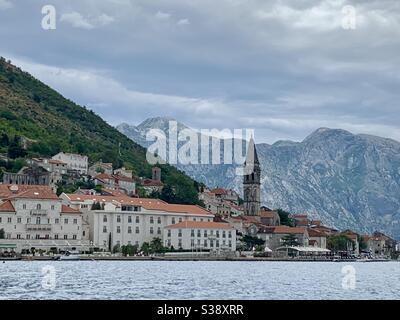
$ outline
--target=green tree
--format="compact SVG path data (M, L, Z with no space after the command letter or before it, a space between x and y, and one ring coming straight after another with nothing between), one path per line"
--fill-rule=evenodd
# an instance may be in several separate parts
M296 236L293 234L289 234L281 238L283 246L291 247L295 247L300 245L298 240Z
M162 240L159 238L155 238L151 241L150 246L150 251L153 253L161 253L165 252L165 249L162 244Z
M253 237L248 235L246 235L242 237L241 241L245 250L252 250L253 247L261 246L265 244L265 241L257 237Z
M141 247L140 251L142 251L146 256L150 254L149 253L151 252L151 247L149 243L148 242L144 242Z
M8 150L8 155L11 159L22 158L26 156L27 152L22 148L21 143L21 139L19 136L15 136L14 138L9 145Z
M124 256L132 256L136 254L137 254L138 250L138 246L137 245L133 246L129 244L125 246L123 246L121 247L121 251Z
M117 245L114 245L112 252L115 253L120 253L121 252L121 248L119 244L115 244Z
M294 226L294 222L293 219L290 218L290 213L282 209L278 209L277 212L280 218L280 221L281 225L284 225L293 227Z
M367 242L363 239L363 237L359 235L357 238L358 238L359 246L360 250L366 250L368 246Z
M334 252L343 251L347 251L350 246L354 246L354 242L349 238L345 235L332 235L327 238L327 248L332 251Z

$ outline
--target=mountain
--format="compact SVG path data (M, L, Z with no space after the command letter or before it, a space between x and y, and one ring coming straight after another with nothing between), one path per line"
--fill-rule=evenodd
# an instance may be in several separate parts
M61 151L82 153L89 156L90 161L96 161L101 159L106 162L112 162L117 166L123 165L133 170L136 175L143 177L151 177L151 166L146 159L146 150L111 126L93 112L70 101L49 87L4 59L0 58L0 153L7 153L16 157L51 156ZM198 203L197 183L172 166L162 164L162 179L165 184L171 186L176 194L176 202L187 203ZM17 140L25 140L27 149L22 152L15 146ZM5 171L1 167L6 164L1 160L0 171Z
M326 224L342 229L350 228L360 232L371 232L379 229L400 239L400 143L394 140L363 134L356 135L344 130L324 128L320 128L307 137L302 142L280 141L273 144L258 144L257 148L262 170L262 203L270 208L282 208L291 212L308 213L312 218L320 219ZM197 180L211 187L218 186L242 191L242 178L234 173L237 166L227 164L221 165L178 165L178 168ZM145 146L149 143L143 143L136 137L130 135L126 128L136 128L126 125L118 129ZM166 120L158 121L164 129ZM140 132L141 137L145 126L142 122Z

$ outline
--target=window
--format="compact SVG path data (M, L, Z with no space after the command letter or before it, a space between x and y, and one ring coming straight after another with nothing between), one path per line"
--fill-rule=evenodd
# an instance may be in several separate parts
M152 217L150 217L150 224L153 224L154 222L154 218Z
M17 234L17 239L21 239L21 235L19 234Z
M121 233L121 229L120 226L117 226L117 233Z
M167 234L168 237L171 237L171 231L172 230L168 229Z
M82 232L83 237L85 237L85 231Z
M68 224L68 219L64 219L64 224Z
M26 207L26 204L23 204L23 208L25 211Z
M41 204L37 204L36 208L37 210L41 210L42 206L41 208Z
M162 228L158 227L157 232L158 235L161 235L161 229Z
M197 237L201 237L201 231L199 230L197 230Z
M121 221L121 216L118 215L117 218L117 223L120 223Z
M193 221L197 221L197 219L195 218L193 218Z
M136 223L139 223L140 221L139 216L136 216Z
M232 232L230 230L228 233L228 238L232 238Z
M175 217L173 217L172 220L172 224L175 224L176 222Z
M153 234L154 232L154 231L153 227L150 227L150 234Z
M210 247L213 248L214 246L214 241L212 240L210 240Z
M103 233L107 233L107 227L105 226L103 226Z
M223 231L222 233L222 237L225 238L226 238L226 231Z
M30 240L31 239L31 235L29 234L27 234L26 237L27 240Z
M218 249L220 245L219 240L216 240L216 246Z
M38 234L35 235L36 240L40 239L40 235Z
M103 222L107 222L107 216L105 214L103 217Z
M17 223L21 223L22 219L23 218L19 217L17 219Z
M129 225L128 227L128 233L131 234L132 233L132 229Z
M53 204L51 207L51 210L55 210L55 206Z
M204 230L204 237L207 237L207 230Z
M47 224L50 224L50 218L47 219Z
M220 237L220 233L218 229L216 232L216 237L219 238Z
M192 228L191 233L191 237L194 237L195 236L195 232Z
M54 237L55 240L58 240L59 238L58 234L55 234Z
M159 224L161 224L161 217L158 217L157 222Z
M204 247L207 247L208 246L207 241L208 240L204 240Z
M182 239L179 239L178 242L178 247L181 248L182 248Z
M128 216L128 223L132 223L132 216Z
M76 220L75 218L73 221L73 224L77 224L78 222L77 218Z
M139 227L136 227L135 231L137 235L138 234L140 233Z
M59 224L59 219L57 217L55 220L55 224Z
M0 223L2 223L2 218L0 216Z
M195 245L194 239L191 239L191 246L192 248L196 246Z
M178 237L182 237L182 231L180 228L178 231Z
M182 218L179 218L178 222L179 221L180 224L182 222Z
M167 246L170 247L171 247L171 242L170 238L167 242Z
M77 239L77 235L74 234L73 236L73 240L76 240Z
M27 218L27 223L29 224L31 222L31 218Z
M12 223L12 218L10 217L8 217L7 221L9 222L7 223Z
M232 241L230 239L229 243L229 247L232 247Z
M68 235L64 235L64 240L67 240L68 239Z

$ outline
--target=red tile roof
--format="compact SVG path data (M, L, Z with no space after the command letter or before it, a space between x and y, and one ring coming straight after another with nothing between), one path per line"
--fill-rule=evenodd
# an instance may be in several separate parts
M8 200L6 201L0 205L0 212L5 213L14 213L16 212L14 207L11 202L11 201Z
M156 210L161 211L193 214L202 215L213 215L213 214L200 206L192 205L169 204L163 201L158 199L140 198L134 198L126 196L107 196L89 195L69 194L65 194L70 201L78 202L91 201L99 202L116 203L122 205L126 205L139 206L144 208L147 210Z
M312 228L308 228L308 233L310 237L327 237L327 234L324 232L323 231Z
M267 233L280 234L304 234L306 230L306 229L302 227L298 227L280 226L274 226L276 227L267 228Z
M176 224L167 226L166 228L173 229L225 229L234 229L228 223L212 222L191 221L183 221L183 222Z
M61 213L64 214L80 214L82 213L78 210L77 210L65 205L62 205Z
M222 188L216 188L212 190L211 189L211 193L215 194L216 195L223 195L227 194L227 190L226 190Z
M147 187L158 186L163 186L164 184L160 181L149 179L145 179L143 180L142 181L142 185L146 187L147 185Z
M6 185L2 184L4 185L0 185L0 199L23 198L35 199L52 200L58 200L58 198L49 186L35 185Z

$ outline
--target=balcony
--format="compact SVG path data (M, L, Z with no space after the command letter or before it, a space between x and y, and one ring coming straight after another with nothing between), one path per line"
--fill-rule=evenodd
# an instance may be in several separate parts
M27 224L26 226L26 230L29 231L51 231L51 229L52 229L50 224Z
M34 216L47 216L47 210L43 210L35 209L36 210L31 210L31 215Z

